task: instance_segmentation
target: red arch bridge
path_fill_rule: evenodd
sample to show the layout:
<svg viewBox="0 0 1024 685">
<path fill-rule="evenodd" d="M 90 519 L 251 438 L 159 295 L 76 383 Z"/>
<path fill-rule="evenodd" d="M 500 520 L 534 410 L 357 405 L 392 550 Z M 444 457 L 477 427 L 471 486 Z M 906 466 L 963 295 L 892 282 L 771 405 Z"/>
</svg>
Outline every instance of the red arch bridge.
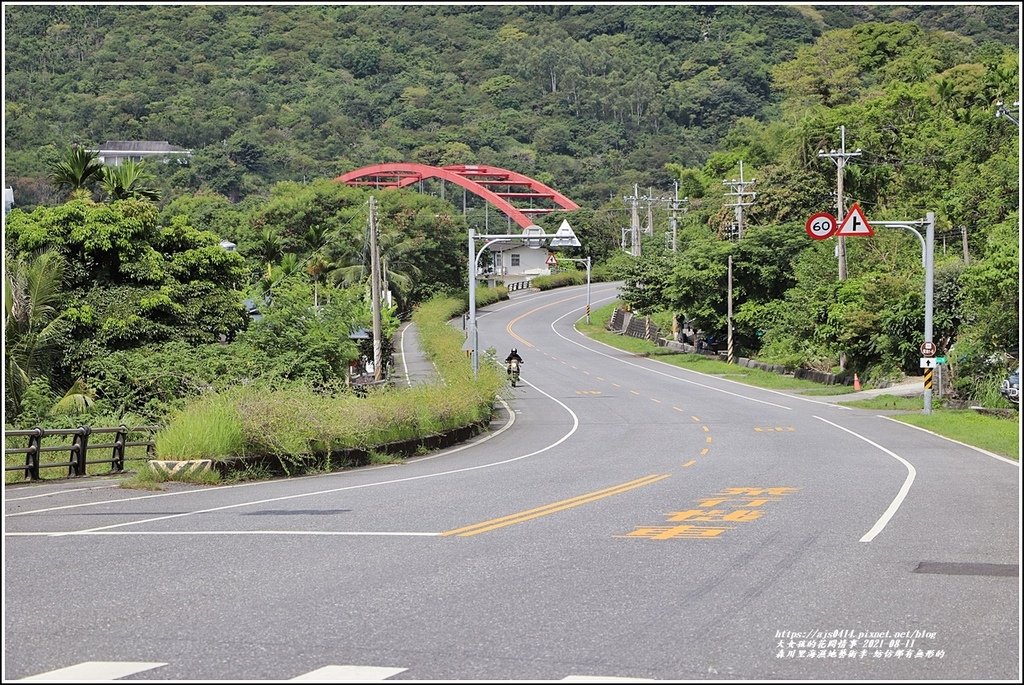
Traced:
<svg viewBox="0 0 1024 685">
<path fill-rule="evenodd" d="M 455 184 L 485 200 L 505 214 L 509 219 L 524 229 L 535 224 L 533 216 L 561 210 L 574 210 L 579 208 L 577 204 L 557 191 L 538 181 L 522 174 L 498 167 L 483 165 L 452 165 L 441 167 L 415 163 L 388 163 L 368 166 L 345 173 L 334 180 L 353 186 L 365 186 L 377 188 L 406 188 L 430 179 L 435 179 Z"/>
</svg>

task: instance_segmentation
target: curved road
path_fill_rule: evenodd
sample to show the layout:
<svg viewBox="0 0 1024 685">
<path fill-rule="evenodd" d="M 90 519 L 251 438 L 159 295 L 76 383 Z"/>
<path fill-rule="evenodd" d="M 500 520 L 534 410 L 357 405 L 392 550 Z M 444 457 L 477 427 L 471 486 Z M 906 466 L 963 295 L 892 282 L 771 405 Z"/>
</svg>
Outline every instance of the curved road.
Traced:
<svg viewBox="0 0 1024 685">
<path fill-rule="evenodd" d="M 102 480 L 5 488 L 5 680 L 304 680 L 320 682 L 391 680 L 825 679 L 892 680 L 1020 679 L 1019 465 L 864 411 L 743 385 L 629 355 L 583 337 L 572 328 L 587 301 L 583 287 L 520 295 L 479 312 L 481 346 L 503 356 L 515 345 L 525 360 L 522 386 L 510 390 L 488 433 L 465 445 L 393 466 L 213 488 L 178 485 L 161 492 L 128 491 Z M 592 295 L 595 306 L 615 296 L 613 286 L 596 284 Z"/>
</svg>

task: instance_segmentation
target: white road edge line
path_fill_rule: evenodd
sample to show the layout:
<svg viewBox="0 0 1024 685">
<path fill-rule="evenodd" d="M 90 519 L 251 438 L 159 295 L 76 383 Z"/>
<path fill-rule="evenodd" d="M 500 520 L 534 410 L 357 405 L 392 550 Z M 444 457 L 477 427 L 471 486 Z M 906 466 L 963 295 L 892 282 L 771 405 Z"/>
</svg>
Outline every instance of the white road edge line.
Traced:
<svg viewBox="0 0 1024 685">
<path fill-rule="evenodd" d="M 107 489 L 117 487 L 118 483 L 115 482 L 110 484 L 98 486 L 75 488 L 60 490 L 22 497 L 4 497 L 5 502 L 22 501 L 44 497 L 48 497 L 61 494 L 72 493 L 101 489 Z"/>
<path fill-rule="evenodd" d="M 900 421 L 892 417 L 883 415 L 875 415 L 877 416 L 900 425 L 915 429 L 971 449 L 1001 461 L 1020 467 L 1020 463 L 1018 462 L 975 446 L 952 439 L 924 428 Z"/>
<path fill-rule="evenodd" d="M 526 454 L 495 462 L 434 473 L 321 490 L 265 499 L 256 500 L 156 517 L 124 522 L 78 531 L 49 533 L 49 537 L 59 537 L 90 534 L 127 526 L 139 525 L 189 516 L 269 503 L 297 499 L 371 487 L 422 480 L 499 466 L 528 458 L 547 451 L 557 446 L 569 438 L 579 429 L 579 417 L 565 404 L 534 386 L 540 392 L 564 408 L 573 417 L 573 428 L 559 439 L 538 450 Z"/>
<path fill-rule="evenodd" d="M 402 362 L 404 373 L 406 377 L 408 387 L 412 387 L 412 384 L 405 352 L 405 333 L 412 324 L 411 320 L 402 328 L 402 332 L 400 337 L 401 355 Z"/>
<path fill-rule="evenodd" d="M 558 332 L 555 328 L 555 324 L 562 319 L 573 314 L 579 310 L 575 309 L 551 322 L 550 326 L 552 331 L 559 337 L 568 342 L 583 348 L 593 353 L 606 357 L 615 361 L 672 379 L 702 387 L 706 389 L 734 396 L 742 399 L 775 407 L 791 411 L 793 408 L 782 405 L 750 397 L 719 388 L 683 378 L 622 359 L 599 351 L 570 339 Z M 622 352 L 621 350 L 584 336 L 589 341 L 597 344 L 601 344 L 612 349 Z M 711 378 L 713 376 L 707 376 L 698 372 L 681 369 L 671 365 L 667 365 L 674 369 L 694 373 Z M 597 302 L 602 302 L 609 299 L 613 299 L 619 295 L 598 299 Z M 578 331 L 576 332 L 582 336 L 584 334 Z M 739 383 L 737 384 L 743 386 L 743 384 Z"/>
<path fill-rule="evenodd" d="M 891 456 L 904 464 L 908 471 L 908 475 L 896 496 L 883 514 L 869 531 L 861 538 L 859 542 L 871 542 L 884 528 L 902 504 L 916 476 L 916 469 L 907 461 L 890 450 L 855 432 L 821 417 L 814 415 L 815 418 L 852 435 L 864 441 Z"/>
<path fill-rule="evenodd" d="M 119 499 L 58 506 L 41 509 L 5 514 L 5 518 L 62 510 L 164 497 L 221 492 L 227 489 L 264 486 L 277 481 L 257 481 L 184 492 L 170 492 Z M 410 458 L 406 464 L 433 459 L 477 446 L 503 433 L 513 425 L 516 419 L 515 414 L 504 400 L 498 399 L 509 415 L 509 421 L 498 430 L 481 438 L 432 455 Z M 314 478 L 350 477 L 367 471 L 394 468 L 395 465 L 366 466 L 360 469 L 342 471 L 331 473 L 292 477 L 291 481 Z"/>
</svg>

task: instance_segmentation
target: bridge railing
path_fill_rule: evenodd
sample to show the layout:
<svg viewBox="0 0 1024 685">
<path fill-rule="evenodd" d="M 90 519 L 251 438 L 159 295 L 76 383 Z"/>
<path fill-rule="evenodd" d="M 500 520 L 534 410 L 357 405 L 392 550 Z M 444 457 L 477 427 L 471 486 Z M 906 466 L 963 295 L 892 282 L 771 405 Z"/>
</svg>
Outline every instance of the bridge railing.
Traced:
<svg viewBox="0 0 1024 685">
<path fill-rule="evenodd" d="M 25 478 L 32 481 L 41 479 L 40 470 L 46 468 L 68 468 L 68 476 L 86 476 L 89 464 L 111 464 L 111 471 L 123 472 L 127 447 L 146 447 L 146 458 L 153 458 L 155 449 L 154 434 L 161 426 L 149 425 L 130 428 L 122 425 L 115 427 L 97 427 L 81 426 L 70 429 L 48 429 L 40 427 L 24 430 L 10 430 L 4 432 L 5 460 L 12 455 L 25 454 L 24 465 L 5 465 L 5 471 L 24 471 Z M 43 454 L 68 452 L 69 461 L 44 461 Z M 27 438 L 27 447 L 7 447 L 11 438 Z M 91 450 L 94 455 L 103 450 L 110 450 L 109 457 L 89 459 Z M 44 440 L 51 437 L 62 438 L 61 444 L 44 444 Z M 105 442 L 92 442 L 92 436 L 113 436 Z M 129 439 L 144 436 L 148 439 Z"/>
</svg>

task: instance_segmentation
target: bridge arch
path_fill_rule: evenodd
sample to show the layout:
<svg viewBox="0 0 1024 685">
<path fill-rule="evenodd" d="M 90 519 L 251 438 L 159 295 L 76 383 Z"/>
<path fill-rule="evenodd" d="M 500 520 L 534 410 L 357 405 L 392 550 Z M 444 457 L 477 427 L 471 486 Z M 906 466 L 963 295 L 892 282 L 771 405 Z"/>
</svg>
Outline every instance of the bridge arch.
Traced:
<svg viewBox="0 0 1024 685">
<path fill-rule="evenodd" d="M 452 165 L 441 167 L 415 163 L 386 163 L 363 167 L 338 176 L 335 180 L 351 186 L 368 186 L 378 188 L 396 187 L 401 188 L 410 186 L 424 180 L 434 178 L 453 183 L 480 197 L 501 211 L 523 229 L 536 223 L 531 216 L 561 210 L 574 210 L 580 208 L 577 204 L 557 191 L 538 181 L 522 174 L 502 168 L 486 165 Z M 554 207 L 521 207 L 514 205 L 512 201 L 538 200 L 553 203 Z"/>
</svg>

